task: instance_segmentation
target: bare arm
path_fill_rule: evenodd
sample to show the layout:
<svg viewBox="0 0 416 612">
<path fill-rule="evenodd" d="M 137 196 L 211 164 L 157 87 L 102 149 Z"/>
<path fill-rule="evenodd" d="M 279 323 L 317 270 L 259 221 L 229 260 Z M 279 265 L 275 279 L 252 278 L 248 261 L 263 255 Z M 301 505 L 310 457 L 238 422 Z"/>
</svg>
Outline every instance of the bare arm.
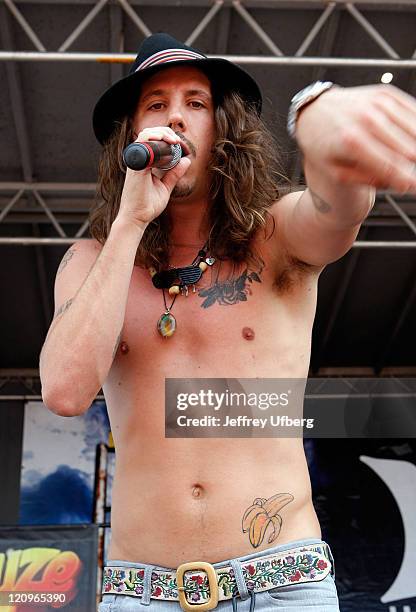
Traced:
<svg viewBox="0 0 416 612">
<path fill-rule="evenodd" d="M 349 186 L 332 184 L 328 180 L 326 184 L 320 184 L 320 193 L 324 193 L 328 197 L 324 199 L 310 187 L 300 192 L 293 192 L 283 197 L 274 206 L 279 226 L 281 228 L 280 239 L 284 240 L 286 249 L 291 255 L 313 267 L 322 268 L 329 263 L 335 261 L 348 252 L 357 237 L 361 224 L 371 209 L 374 203 L 375 191 L 370 188 L 361 192 Z M 353 220 L 345 211 L 356 210 L 357 217 Z M 310 184 L 316 185 L 318 181 L 309 175 Z"/>
<path fill-rule="evenodd" d="M 287 250 L 296 257 L 313 266 L 321 267 L 346 253 L 358 234 L 360 225 L 369 213 L 374 203 L 376 188 L 391 189 L 401 193 L 416 192 L 416 176 L 414 172 L 416 157 L 415 137 L 416 99 L 394 86 L 381 84 L 346 88 L 338 86 L 328 90 L 301 110 L 297 123 L 296 136 L 300 149 L 303 154 L 305 175 L 308 187 L 302 195 L 291 194 L 275 212 L 280 219 L 282 232 Z"/>
<path fill-rule="evenodd" d="M 58 414 L 68 416 L 79 414 L 88 409 L 106 378 L 114 358 L 124 319 L 129 288 L 136 252 L 144 230 L 138 226 L 120 219 L 114 222 L 106 242 L 100 253 L 95 250 L 93 244 L 79 242 L 66 253 L 57 272 L 55 287 L 55 314 L 40 355 L 40 373 L 42 384 L 42 397 L 47 407 Z"/>
<path fill-rule="evenodd" d="M 74 416 L 87 410 L 107 377 L 113 361 L 124 321 L 129 288 L 137 249 L 147 225 L 166 208 L 172 189 L 190 166 L 191 159 L 184 157 L 176 167 L 165 173 L 161 179 L 154 176 L 150 170 L 137 172 L 127 169 L 118 213 L 103 248 L 97 257 L 93 241 L 77 243 L 74 251 L 69 250 L 64 257 L 58 270 L 55 285 L 55 317 L 51 325 L 40 356 L 40 372 L 42 384 L 42 397 L 47 407 L 58 414 L 65 416 Z M 164 140 L 173 143 L 181 139 L 169 128 L 164 126 L 144 129 L 138 136 L 139 140 Z"/>
</svg>

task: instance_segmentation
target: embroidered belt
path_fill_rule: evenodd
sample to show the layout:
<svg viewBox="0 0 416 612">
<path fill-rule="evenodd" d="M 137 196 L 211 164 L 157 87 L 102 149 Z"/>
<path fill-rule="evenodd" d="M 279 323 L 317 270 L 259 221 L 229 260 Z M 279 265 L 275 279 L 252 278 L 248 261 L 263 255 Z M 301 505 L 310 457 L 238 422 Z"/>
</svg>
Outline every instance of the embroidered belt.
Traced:
<svg viewBox="0 0 416 612">
<path fill-rule="evenodd" d="M 216 568 L 210 563 L 198 561 L 181 564 L 176 570 L 152 570 L 150 597 L 179 602 L 184 611 L 207 610 L 217 607 L 218 601 L 229 599 L 239 595 L 239 591 L 233 567 L 229 564 Z M 247 588 L 251 592 L 259 592 L 289 584 L 323 580 L 332 571 L 331 556 L 327 543 L 302 546 L 240 562 L 242 572 Z M 102 593 L 129 595 L 139 597 L 143 595 L 144 568 L 125 567 L 105 565 L 104 572 Z"/>
</svg>

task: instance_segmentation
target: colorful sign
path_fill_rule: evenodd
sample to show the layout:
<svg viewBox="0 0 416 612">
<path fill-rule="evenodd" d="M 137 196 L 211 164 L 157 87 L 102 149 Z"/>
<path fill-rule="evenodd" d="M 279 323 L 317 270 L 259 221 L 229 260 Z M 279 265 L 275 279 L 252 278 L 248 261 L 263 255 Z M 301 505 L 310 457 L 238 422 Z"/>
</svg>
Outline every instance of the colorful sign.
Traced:
<svg viewBox="0 0 416 612">
<path fill-rule="evenodd" d="M 4 612 L 47 612 L 53 609 L 59 609 L 84 612 L 95 610 L 96 600 L 97 556 L 97 528 L 94 524 L 74 527 L 57 526 L 52 528 L 32 527 L 0 528 L 0 609 Z"/>
</svg>

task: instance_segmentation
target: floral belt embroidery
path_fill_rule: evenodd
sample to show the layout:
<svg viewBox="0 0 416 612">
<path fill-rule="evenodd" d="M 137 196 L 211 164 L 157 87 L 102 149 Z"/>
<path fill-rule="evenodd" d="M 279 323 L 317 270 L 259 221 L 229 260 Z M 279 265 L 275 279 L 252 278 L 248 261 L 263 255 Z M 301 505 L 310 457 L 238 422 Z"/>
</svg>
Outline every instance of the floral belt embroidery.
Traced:
<svg viewBox="0 0 416 612">
<path fill-rule="evenodd" d="M 323 580 L 331 571 L 331 556 L 327 545 L 314 544 L 295 548 L 249 560 L 240 562 L 242 571 L 248 590 L 258 592 L 289 584 Z M 140 597 L 143 593 L 144 569 L 106 565 L 104 569 L 102 594 L 119 594 Z M 158 570 L 153 570 L 151 577 L 151 597 L 174 601 L 179 601 L 176 579 L 176 571 Z M 208 578 L 205 572 L 196 570 L 185 572 L 184 577 L 184 585 L 186 589 L 186 597 L 190 604 L 207 602 L 210 595 Z M 219 590 L 219 600 L 229 599 L 239 594 L 233 568 L 230 564 L 223 567 L 215 568 Z"/>
</svg>

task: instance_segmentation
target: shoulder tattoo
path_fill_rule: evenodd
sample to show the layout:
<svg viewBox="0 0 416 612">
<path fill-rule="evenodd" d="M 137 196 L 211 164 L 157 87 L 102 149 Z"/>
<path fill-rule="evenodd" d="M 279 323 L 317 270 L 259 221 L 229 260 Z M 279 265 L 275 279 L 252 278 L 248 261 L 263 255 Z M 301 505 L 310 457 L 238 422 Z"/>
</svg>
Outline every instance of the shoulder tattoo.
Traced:
<svg viewBox="0 0 416 612">
<path fill-rule="evenodd" d="M 57 276 L 61 273 L 73 256 L 75 254 L 76 248 L 74 245 L 69 251 L 67 251 L 61 261 L 57 271 Z"/>
</svg>

